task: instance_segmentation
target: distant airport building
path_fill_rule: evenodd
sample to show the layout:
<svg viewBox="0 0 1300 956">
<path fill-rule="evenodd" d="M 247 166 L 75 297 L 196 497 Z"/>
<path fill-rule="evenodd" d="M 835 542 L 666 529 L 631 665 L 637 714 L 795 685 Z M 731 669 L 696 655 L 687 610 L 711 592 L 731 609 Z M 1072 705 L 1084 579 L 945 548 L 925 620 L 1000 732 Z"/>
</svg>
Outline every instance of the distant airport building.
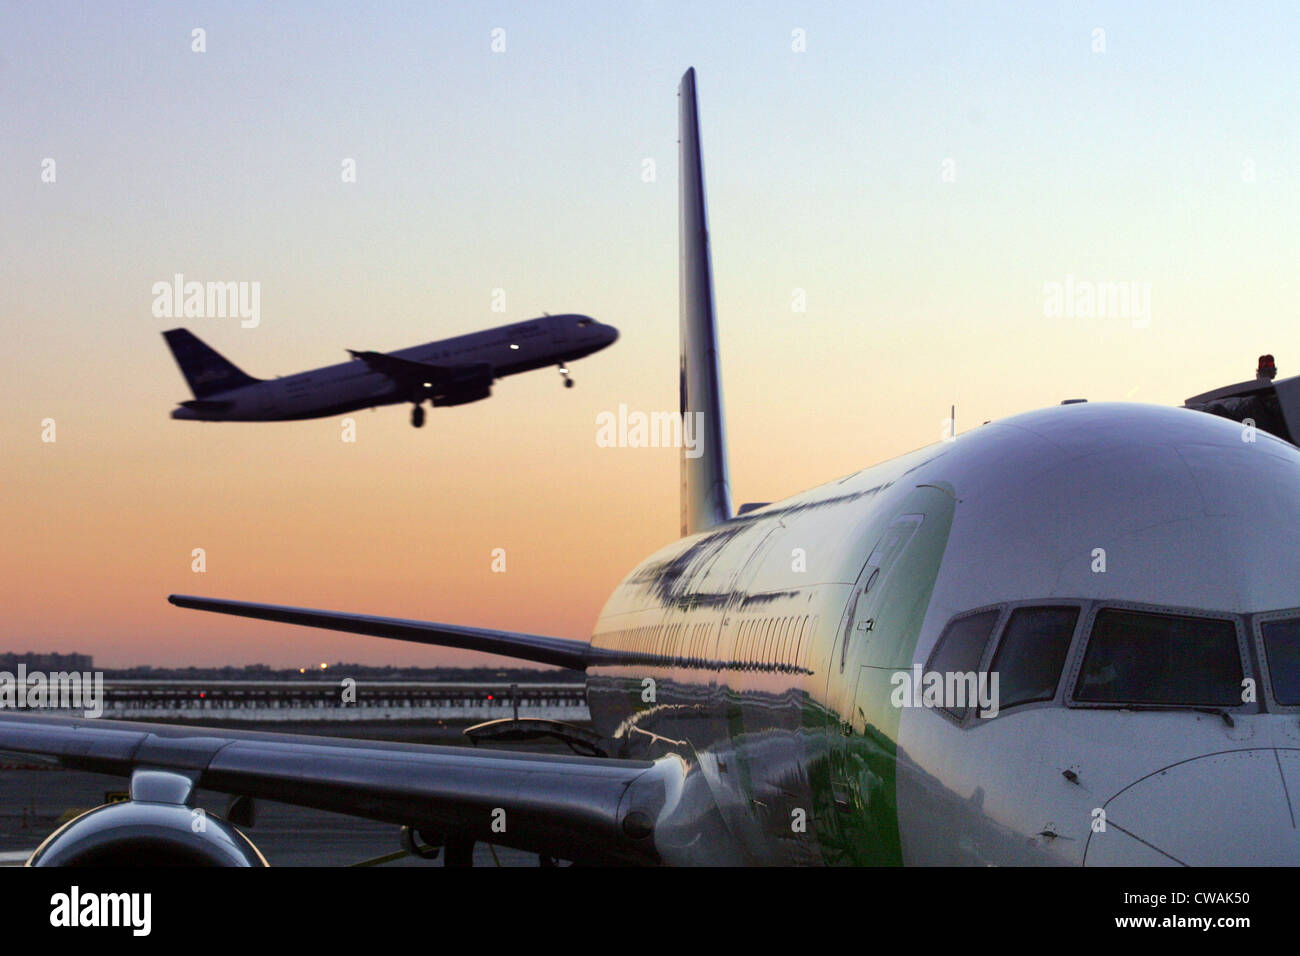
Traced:
<svg viewBox="0 0 1300 956">
<path fill-rule="evenodd" d="M 84 672 L 93 670 L 93 655 L 73 653 L 68 654 L 52 653 L 45 654 L 8 652 L 0 654 L 0 671 L 15 672 L 21 664 L 28 671 L 39 671 L 49 673 L 63 671 L 73 671 Z"/>
<path fill-rule="evenodd" d="M 479 721 L 525 717 L 572 722 L 589 721 L 584 683 L 507 683 L 387 681 L 341 681 L 111 680 L 105 682 L 105 716 L 119 719 L 218 720 L 269 722 L 422 720 Z"/>
</svg>

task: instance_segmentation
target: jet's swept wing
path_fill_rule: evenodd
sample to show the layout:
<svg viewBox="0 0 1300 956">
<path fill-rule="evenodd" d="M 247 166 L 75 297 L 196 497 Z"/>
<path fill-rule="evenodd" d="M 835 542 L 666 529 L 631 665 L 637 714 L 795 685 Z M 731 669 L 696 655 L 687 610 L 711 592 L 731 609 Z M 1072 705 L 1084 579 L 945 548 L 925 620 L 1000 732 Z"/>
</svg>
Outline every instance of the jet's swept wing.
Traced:
<svg viewBox="0 0 1300 956">
<path fill-rule="evenodd" d="M 363 351 L 348 349 L 349 355 L 365 363 L 371 370 L 384 375 L 400 386 L 414 386 L 451 380 L 477 380 L 485 377 L 490 385 L 492 378 L 492 367 L 490 363 L 476 363 L 464 365 L 439 365 L 406 359 L 376 351 Z"/>
<path fill-rule="evenodd" d="M 198 788 L 337 812 L 416 828 L 423 834 L 486 842 L 570 860 L 612 863 L 658 863 L 653 837 L 654 822 L 676 789 L 681 770 L 675 759 L 655 762 L 499 751 L 93 719 L 2 713 L 0 717 L 0 751 L 51 756 L 67 767 L 124 776 L 140 771 L 169 772 L 186 777 Z"/>
<path fill-rule="evenodd" d="M 599 651 L 585 642 L 561 638 L 498 630 L 350 613 L 173 594 L 167 599 L 176 606 L 278 622 L 486 652 L 583 671 L 596 660 Z"/>
<path fill-rule="evenodd" d="M 191 787 L 353 815 L 411 827 L 429 842 L 489 842 L 563 859 L 593 863 L 659 863 L 653 830 L 663 808 L 676 798 L 684 767 L 675 759 L 654 762 L 419 745 L 95 719 L 0 713 L 0 751 L 44 755 L 74 769 L 132 777 L 129 809 L 99 808 L 122 816 L 118 823 L 131 824 L 130 807 L 139 806 L 158 831 L 169 819 L 157 808 L 158 776 L 190 782 L 165 801 L 191 807 Z M 485 651 L 578 669 L 600 659 L 600 652 L 582 641 L 454 625 L 172 594 L 174 605 L 261 619 Z M 83 836 L 65 827 L 57 838 L 71 854 L 82 852 Z M 164 831 L 159 840 L 176 840 L 175 832 Z"/>
<path fill-rule="evenodd" d="M 401 358 L 376 351 L 347 349 L 348 353 L 355 359 L 362 361 L 372 370 L 402 383 L 431 380 L 444 374 L 448 370 L 441 366 Z"/>
<path fill-rule="evenodd" d="M 489 398 L 494 380 L 494 367 L 489 363 L 477 363 L 457 365 L 438 365 L 416 361 L 374 351 L 361 351 L 349 349 L 349 354 L 363 362 L 373 371 L 383 375 L 393 382 L 399 391 L 418 403 L 428 396 L 435 406 L 458 405 Z"/>
</svg>

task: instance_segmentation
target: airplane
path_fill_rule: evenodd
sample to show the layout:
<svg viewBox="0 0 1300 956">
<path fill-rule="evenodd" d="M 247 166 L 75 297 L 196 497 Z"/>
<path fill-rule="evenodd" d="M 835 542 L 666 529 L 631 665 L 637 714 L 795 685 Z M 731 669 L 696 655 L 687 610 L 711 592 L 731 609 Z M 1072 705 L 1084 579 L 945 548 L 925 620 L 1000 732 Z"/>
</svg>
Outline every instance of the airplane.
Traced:
<svg viewBox="0 0 1300 956">
<path fill-rule="evenodd" d="M 425 424 L 424 400 L 436 407 L 460 405 L 489 398 L 496 379 L 557 364 L 566 388 L 574 385 L 566 363 L 591 355 L 618 340 L 618 330 L 583 314 L 549 315 L 388 353 L 348 349 L 352 361 L 270 380 L 253 379 L 183 327 L 162 333 L 194 396 L 172 411 L 173 419 L 211 421 L 285 421 L 328 417 L 356 410 L 411 401 L 411 424 L 418 429 Z"/>
<path fill-rule="evenodd" d="M 476 729 L 488 740 L 557 735 L 588 755 L 567 756 L 0 713 L 0 750 L 52 756 L 68 766 L 130 777 L 131 800 L 95 809 L 60 828 L 33 853 L 30 865 L 179 861 L 251 866 L 264 861 L 241 828 L 250 801 L 269 799 L 395 823 L 409 851 L 465 865 L 476 840 L 534 852 L 544 861 L 638 864 L 1121 865 L 1295 864 L 1300 852 L 1293 793 L 1300 794 L 1300 449 L 1264 433 L 1245 443 L 1241 424 L 1186 408 L 1074 401 L 1009 417 L 775 502 L 732 509 L 694 71 L 680 80 L 680 412 L 704 415 L 697 456 L 681 455 L 681 537 L 645 559 L 611 593 L 588 640 L 173 594 L 173 605 L 257 619 L 476 650 L 585 671 L 593 730 L 509 719 Z M 232 795 L 232 811 L 196 835 L 189 824 L 196 786 Z"/>
</svg>

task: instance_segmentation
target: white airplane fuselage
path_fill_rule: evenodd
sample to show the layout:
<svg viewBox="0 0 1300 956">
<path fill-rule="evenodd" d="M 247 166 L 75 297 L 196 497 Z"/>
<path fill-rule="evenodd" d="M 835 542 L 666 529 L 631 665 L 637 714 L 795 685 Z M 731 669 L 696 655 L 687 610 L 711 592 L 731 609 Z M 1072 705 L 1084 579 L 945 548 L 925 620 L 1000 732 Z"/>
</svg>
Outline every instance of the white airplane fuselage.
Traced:
<svg viewBox="0 0 1300 956">
<path fill-rule="evenodd" d="M 589 701 L 594 721 L 626 757 L 681 757 L 688 782 L 657 829 L 658 847 L 668 862 L 1143 865 L 1300 863 L 1300 841 L 1292 801 L 1300 798 L 1300 706 L 1276 699 L 1259 630 L 1261 620 L 1300 615 L 1300 449 L 1200 412 L 1144 405 L 1076 404 L 1023 414 L 854 474 L 676 541 L 639 565 L 612 594 L 596 626 L 592 645 L 612 653 L 615 663 L 589 669 Z M 1224 708 L 1104 706 L 1076 699 L 1081 662 L 1096 615 L 1107 607 L 1226 621 L 1235 629 L 1242 673 L 1256 695 Z M 897 676 L 925 667 L 945 626 L 968 612 L 994 608 L 1002 615 L 981 661 L 986 672 L 1011 611 L 1036 604 L 1078 608 L 1068 653 L 1049 699 L 958 719 L 936 708 L 896 705 Z"/>
</svg>

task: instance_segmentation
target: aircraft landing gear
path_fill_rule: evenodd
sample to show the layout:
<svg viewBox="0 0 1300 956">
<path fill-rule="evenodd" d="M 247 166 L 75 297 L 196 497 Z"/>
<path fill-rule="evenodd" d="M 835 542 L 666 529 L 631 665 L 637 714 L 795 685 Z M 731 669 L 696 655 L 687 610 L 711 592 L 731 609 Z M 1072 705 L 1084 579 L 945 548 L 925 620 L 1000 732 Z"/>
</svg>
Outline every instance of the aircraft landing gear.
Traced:
<svg viewBox="0 0 1300 956">
<path fill-rule="evenodd" d="M 411 425 L 416 428 L 421 428 L 425 422 L 425 411 L 421 404 L 415 404 L 412 410 L 411 417 Z"/>
<path fill-rule="evenodd" d="M 574 381 L 570 376 L 566 365 L 560 364 L 558 367 L 566 388 L 572 388 L 574 385 Z"/>
</svg>

